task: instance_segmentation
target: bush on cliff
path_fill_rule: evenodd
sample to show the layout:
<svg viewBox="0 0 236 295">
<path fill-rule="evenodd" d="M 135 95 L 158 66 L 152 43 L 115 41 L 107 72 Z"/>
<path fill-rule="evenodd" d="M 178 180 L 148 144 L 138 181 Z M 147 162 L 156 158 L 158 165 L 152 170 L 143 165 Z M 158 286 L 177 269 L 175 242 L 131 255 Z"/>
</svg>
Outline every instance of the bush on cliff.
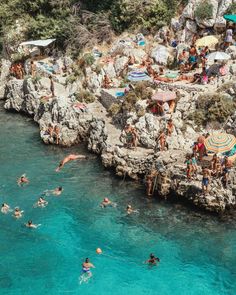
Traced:
<svg viewBox="0 0 236 295">
<path fill-rule="evenodd" d="M 82 89 L 80 92 L 75 93 L 75 95 L 76 99 L 80 102 L 89 103 L 91 103 L 95 101 L 95 97 L 90 91 Z"/>
<path fill-rule="evenodd" d="M 204 20 L 212 18 L 213 14 L 213 6 L 209 0 L 204 0 L 200 2 L 196 8 L 195 13 L 195 17 L 200 20 Z"/>
<path fill-rule="evenodd" d="M 236 14 L 236 3 L 232 3 L 228 8 L 226 12 L 226 14 Z"/>
<path fill-rule="evenodd" d="M 213 124 L 217 122 L 222 124 L 223 123 L 227 120 L 227 118 L 233 114 L 236 106 L 235 102 L 220 92 L 219 94 L 205 95 L 199 96 L 198 101 L 196 105 L 196 111 L 191 114 L 190 113 L 189 119 L 194 120 L 194 121 L 196 125 L 206 127 L 208 123 L 209 124 Z"/>
<path fill-rule="evenodd" d="M 142 82 L 138 82 L 135 87 L 134 91 L 136 95 L 138 98 L 143 100 L 146 99 L 150 99 L 152 96 L 153 95 L 152 90 L 149 86 L 149 83 L 146 81 Z"/>
</svg>

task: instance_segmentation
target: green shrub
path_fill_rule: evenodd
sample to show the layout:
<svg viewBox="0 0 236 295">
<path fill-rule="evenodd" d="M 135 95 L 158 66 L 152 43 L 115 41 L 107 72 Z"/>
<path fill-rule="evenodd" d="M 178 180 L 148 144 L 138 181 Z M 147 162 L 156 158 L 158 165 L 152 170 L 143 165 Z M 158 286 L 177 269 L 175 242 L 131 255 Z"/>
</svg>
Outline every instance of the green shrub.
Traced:
<svg viewBox="0 0 236 295">
<path fill-rule="evenodd" d="M 90 53 L 87 53 L 85 54 L 79 59 L 78 64 L 81 69 L 83 69 L 88 66 L 91 66 L 95 61 L 95 60 L 94 56 Z"/>
<path fill-rule="evenodd" d="M 91 103 L 95 101 L 95 97 L 90 91 L 86 90 L 82 89 L 84 90 L 79 91 L 81 92 L 75 93 L 75 95 L 76 99 L 80 102 L 89 103 Z"/>
<path fill-rule="evenodd" d="M 200 2 L 196 8 L 195 13 L 195 17 L 199 19 L 200 20 L 204 20 L 212 18 L 213 14 L 213 6 L 209 0 L 204 0 Z"/>
<path fill-rule="evenodd" d="M 221 123 L 221 124 L 225 122 L 229 116 L 233 114 L 234 112 L 235 106 L 235 102 L 223 94 L 221 93 L 217 94 L 205 95 L 199 96 L 198 101 L 196 107 L 196 111 L 189 115 L 189 119 L 194 121 L 196 125 L 206 127 L 206 125 L 210 123 L 214 125 L 215 122 Z"/>
<path fill-rule="evenodd" d="M 228 8 L 226 12 L 226 14 L 236 14 L 236 3 L 232 3 Z"/>
<path fill-rule="evenodd" d="M 111 17 L 110 17 L 113 28 L 118 32 L 121 32 L 127 29 L 132 29 L 139 30 L 139 29 L 151 31 L 157 31 L 161 27 L 169 23 L 171 19 L 175 14 L 177 8 L 181 1 L 173 0 L 158 0 L 160 1 L 152 0 L 148 1 L 124 0 L 116 0 L 111 7 Z"/>
<path fill-rule="evenodd" d="M 66 79 L 65 83 L 66 85 L 73 84 L 77 79 L 77 78 L 74 74 L 70 74 L 72 75 L 69 75 Z"/>
<path fill-rule="evenodd" d="M 113 103 L 110 107 L 108 111 L 111 116 L 117 115 L 121 110 L 121 105 L 117 103 Z"/>
<path fill-rule="evenodd" d="M 143 100 L 146 99 L 150 99 L 152 96 L 153 95 L 152 90 L 149 86 L 149 83 L 146 81 L 142 82 L 138 82 L 135 87 L 135 91 L 134 89 L 135 94 L 138 98 Z"/>
</svg>

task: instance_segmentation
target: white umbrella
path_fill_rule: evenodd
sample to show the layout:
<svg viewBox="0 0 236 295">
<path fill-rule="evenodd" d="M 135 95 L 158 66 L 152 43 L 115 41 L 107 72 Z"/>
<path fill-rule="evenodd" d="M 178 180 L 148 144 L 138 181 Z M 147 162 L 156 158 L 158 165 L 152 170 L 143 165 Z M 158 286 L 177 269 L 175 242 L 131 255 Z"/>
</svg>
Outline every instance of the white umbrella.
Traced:
<svg viewBox="0 0 236 295">
<path fill-rule="evenodd" d="M 229 60 L 231 58 L 230 55 L 227 54 L 224 52 L 215 51 L 217 52 L 210 53 L 207 57 L 208 61 L 217 60 Z"/>
</svg>

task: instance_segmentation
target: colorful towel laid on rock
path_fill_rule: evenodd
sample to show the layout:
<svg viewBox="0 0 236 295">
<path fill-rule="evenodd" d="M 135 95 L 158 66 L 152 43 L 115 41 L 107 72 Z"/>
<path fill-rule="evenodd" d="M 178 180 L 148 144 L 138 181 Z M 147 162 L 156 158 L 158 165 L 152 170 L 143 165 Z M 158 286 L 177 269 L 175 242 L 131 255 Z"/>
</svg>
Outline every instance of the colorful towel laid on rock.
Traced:
<svg viewBox="0 0 236 295">
<path fill-rule="evenodd" d="M 131 81 L 135 82 L 144 81 L 151 81 L 151 79 L 145 72 L 141 71 L 132 71 L 134 72 L 130 72 L 128 75 L 128 80 Z"/>
</svg>

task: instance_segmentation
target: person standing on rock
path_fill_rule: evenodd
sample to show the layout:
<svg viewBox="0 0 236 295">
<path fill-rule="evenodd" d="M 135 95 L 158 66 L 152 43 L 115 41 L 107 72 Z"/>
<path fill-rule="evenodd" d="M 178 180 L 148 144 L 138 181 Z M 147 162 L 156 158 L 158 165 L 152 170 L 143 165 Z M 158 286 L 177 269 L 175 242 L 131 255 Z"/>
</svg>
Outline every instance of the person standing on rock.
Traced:
<svg viewBox="0 0 236 295">
<path fill-rule="evenodd" d="M 57 146 L 59 143 L 60 129 L 58 125 L 57 124 L 54 128 L 54 134 L 56 141 Z"/>
<path fill-rule="evenodd" d="M 159 141 L 160 151 L 164 151 L 166 147 L 166 136 L 164 132 L 165 131 L 161 131 L 159 136 L 157 140 Z"/>
<path fill-rule="evenodd" d="M 54 96 L 55 98 L 55 88 L 53 78 L 50 74 L 49 78 L 50 80 L 50 90 L 53 98 Z"/>
<path fill-rule="evenodd" d="M 206 168 L 203 168 L 202 171 L 203 176 L 202 181 L 202 190 L 205 196 L 209 191 L 209 186 L 210 182 L 211 174 L 210 170 Z"/>
<path fill-rule="evenodd" d="M 174 129 L 174 125 L 172 119 L 169 119 L 167 123 L 167 135 L 170 136 L 172 135 Z"/>
<path fill-rule="evenodd" d="M 33 60 L 32 59 L 30 66 L 31 76 L 34 78 L 36 74 L 36 66 Z"/>
<path fill-rule="evenodd" d="M 193 167 L 192 160 L 189 154 L 188 156 L 187 154 L 185 163 L 187 164 L 186 173 L 186 174 L 188 181 L 191 181 L 192 177 Z"/>
</svg>

